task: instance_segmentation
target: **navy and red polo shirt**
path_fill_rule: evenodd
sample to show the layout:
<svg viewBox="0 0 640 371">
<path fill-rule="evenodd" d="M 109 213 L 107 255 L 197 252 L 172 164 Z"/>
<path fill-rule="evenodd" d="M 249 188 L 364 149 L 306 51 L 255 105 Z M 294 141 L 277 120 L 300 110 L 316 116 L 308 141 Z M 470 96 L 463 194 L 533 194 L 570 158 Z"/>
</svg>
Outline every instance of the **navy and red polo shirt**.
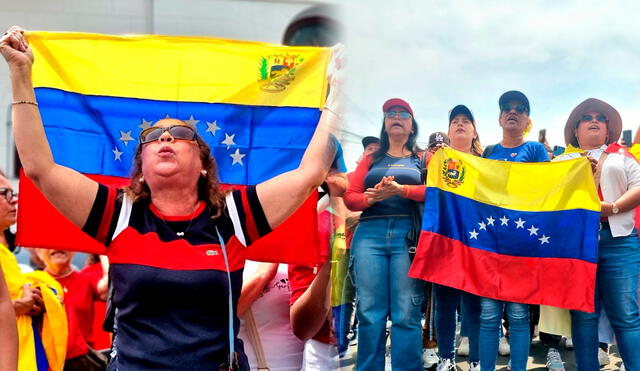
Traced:
<svg viewBox="0 0 640 371">
<path fill-rule="evenodd" d="M 242 276 L 247 246 L 270 231 L 254 186 L 230 192 L 226 198 L 226 207 L 221 216 L 215 219 L 211 217 L 215 212 L 201 202 L 191 216 L 181 217 L 163 215 L 147 201 L 133 202 L 121 191 L 101 185 L 86 224 L 83 230 L 104 244 L 111 264 L 110 276 L 114 291 L 112 304 L 116 309 L 117 334 L 114 341 L 116 356 L 112 365 L 121 371 L 134 370 L 170 370 L 199 369 L 218 370 L 219 364 L 226 362 L 229 353 L 228 326 L 228 282 L 222 250 L 216 231 L 217 227 L 225 243 L 231 274 L 234 313 L 235 347 L 240 354 L 240 369 L 249 369 L 241 342 L 238 338 L 239 321 L 235 312 L 242 285 Z"/>
</svg>

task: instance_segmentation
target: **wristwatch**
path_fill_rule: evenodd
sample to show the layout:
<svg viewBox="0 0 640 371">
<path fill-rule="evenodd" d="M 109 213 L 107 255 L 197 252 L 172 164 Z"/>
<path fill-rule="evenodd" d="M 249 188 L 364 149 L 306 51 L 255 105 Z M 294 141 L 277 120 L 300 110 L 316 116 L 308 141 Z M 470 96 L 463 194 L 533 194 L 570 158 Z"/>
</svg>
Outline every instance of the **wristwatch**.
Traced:
<svg viewBox="0 0 640 371">
<path fill-rule="evenodd" d="M 619 209 L 617 205 L 616 206 L 615 202 L 611 202 L 612 206 L 612 210 L 611 210 L 613 215 L 617 214 L 619 213 Z"/>
</svg>

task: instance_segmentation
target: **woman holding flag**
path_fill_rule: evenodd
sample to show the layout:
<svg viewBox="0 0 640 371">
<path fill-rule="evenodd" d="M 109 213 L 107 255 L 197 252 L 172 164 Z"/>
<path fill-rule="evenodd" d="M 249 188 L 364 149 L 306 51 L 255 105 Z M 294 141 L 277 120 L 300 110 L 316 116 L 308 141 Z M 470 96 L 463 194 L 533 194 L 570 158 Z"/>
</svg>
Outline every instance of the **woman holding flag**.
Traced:
<svg viewBox="0 0 640 371">
<path fill-rule="evenodd" d="M 481 306 L 480 327 L 480 363 L 482 371 L 494 371 L 497 359 L 499 334 L 502 316 L 505 311 L 509 320 L 511 354 L 510 365 L 514 371 L 522 371 L 526 369 L 530 342 L 529 315 L 529 306 L 526 304 L 502 301 L 486 297 L 482 297 L 480 302 Z M 524 141 L 524 135 L 531 129 L 530 108 L 528 98 L 520 91 L 507 91 L 499 99 L 499 123 L 503 131 L 503 138 L 500 143 L 488 146 L 483 153 L 483 157 L 496 160 L 518 162 L 542 162 L 549 161 L 548 155 L 544 146 L 538 142 Z"/>
<path fill-rule="evenodd" d="M 242 343 L 237 337 L 239 322 L 235 313 L 241 288 L 245 249 L 284 221 L 324 180 L 335 154 L 336 144 L 329 131 L 339 129 L 341 53 L 336 49 L 329 72 L 330 92 L 315 132 L 298 168 L 257 185 L 230 192 L 220 189 L 215 163 L 208 146 L 191 125 L 176 119 L 165 119 L 142 131 L 135 156 L 130 184 L 123 189 L 112 189 L 94 182 L 75 171 L 55 163 L 45 135 L 31 80 L 33 56 L 20 28 L 14 26 L 0 39 L 0 51 L 9 65 L 13 96 L 13 118 L 15 142 L 26 174 L 57 209 L 76 225 L 104 244 L 104 253 L 111 259 L 110 276 L 114 291 L 115 319 L 117 328 L 109 370 L 241 369 L 249 370 Z"/>
<path fill-rule="evenodd" d="M 638 308 L 638 284 L 640 265 L 640 244 L 634 225 L 634 210 L 640 203 L 640 166 L 635 158 L 624 148 L 617 143 L 622 129 L 621 117 L 615 108 L 600 99 L 588 98 L 573 109 L 565 125 L 565 141 L 570 149 L 559 159 L 569 159 L 585 154 L 598 162 L 594 176 L 601 201 L 601 215 L 598 250 L 598 264 L 596 273 L 595 312 L 591 313 L 571 310 L 572 334 L 578 370 L 594 371 L 599 370 L 598 353 L 598 325 L 600 310 L 604 308 L 613 328 L 625 367 L 629 370 L 640 370 L 640 353 L 636 350 L 640 340 L 640 316 Z"/>
<path fill-rule="evenodd" d="M 437 367 L 437 371 L 455 371 L 455 344 L 456 314 L 458 303 L 461 299 L 461 311 L 468 325 L 470 371 L 480 371 L 479 341 L 480 311 L 480 298 L 476 295 L 442 285 L 434 284 L 435 310 L 435 325 L 438 338 L 440 359 Z M 450 147 L 456 150 L 478 156 L 482 155 L 482 150 L 473 114 L 465 105 L 457 105 L 449 112 L 449 126 L 448 135 L 450 139 Z"/>
</svg>

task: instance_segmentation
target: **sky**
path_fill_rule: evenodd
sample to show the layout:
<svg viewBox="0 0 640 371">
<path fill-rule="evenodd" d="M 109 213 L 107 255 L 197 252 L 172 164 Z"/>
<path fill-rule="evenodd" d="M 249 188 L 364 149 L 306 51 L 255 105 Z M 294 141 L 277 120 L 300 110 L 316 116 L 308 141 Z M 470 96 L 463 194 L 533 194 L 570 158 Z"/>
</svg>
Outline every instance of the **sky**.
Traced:
<svg viewBox="0 0 640 371">
<path fill-rule="evenodd" d="M 359 140 L 364 135 L 379 135 L 382 119 L 381 105 L 387 98 L 400 97 L 412 104 L 420 129 L 418 142 L 425 145 L 430 132 L 447 130 L 449 110 L 457 104 L 466 104 L 474 112 L 481 141 L 484 146 L 498 142 L 503 137 L 498 122 L 498 97 L 507 90 L 521 90 L 528 98 L 531 105 L 532 132 L 526 139 L 537 140 L 539 129 L 546 129 L 548 144 L 564 146 L 563 129 L 570 111 L 584 99 L 592 97 L 606 101 L 619 111 L 622 117 L 624 129 L 632 129 L 634 134 L 640 122 L 640 1 L 535 1 L 519 2 L 458 0 L 454 1 L 410 0 L 389 1 L 373 0 L 349 0 L 344 13 L 349 71 L 348 75 L 346 127 L 344 141 L 347 167 L 352 170 L 361 151 Z"/>
</svg>

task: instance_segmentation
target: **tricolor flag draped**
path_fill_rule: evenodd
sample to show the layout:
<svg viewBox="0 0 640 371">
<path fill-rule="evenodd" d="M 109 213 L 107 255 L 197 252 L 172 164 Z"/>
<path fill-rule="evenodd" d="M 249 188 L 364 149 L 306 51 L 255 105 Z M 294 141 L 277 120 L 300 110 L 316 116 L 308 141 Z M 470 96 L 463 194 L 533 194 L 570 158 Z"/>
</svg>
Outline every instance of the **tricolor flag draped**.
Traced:
<svg viewBox="0 0 640 371">
<path fill-rule="evenodd" d="M 255 184 L 297 167 L 316 126 L 327 90 L 325 75 L 331 51 L 327 48 L 293 47 L 198 37 L 122 36 L 70 33 L 31 32 L 26 35 L 34 54 L 33 81 L 48 140 L 56 162 L 110 185 L 126 184 L 140 131 L 165 117 L 180 118 L 197 127 L 199 133 L 211 147 L 223 183 L 238 186 Z M 63 218 L 25 178 L 21 176 L 18 244 L 28 246 L 89 250 L 94 242 Z M 264 247 L 250 249 L 247 259 L 307 264 L 316 264 L 316 252 L 309 246 L 317 240 L 316 199 L 311 199 L 278 229 L 263 239 Z"/>
<path fill-rule="evenodd" d="M 418 249 L 409 276 L 463 290 L 481 296 L 518 303 L 541 304 L 585 311 L 593 311 L 600 206 L 589 162 L 585 158 L 551 163 L 518 163 L 489 160 L 445 148 L 437 152 L 429 163 L 424 217 Z"/>
</svg>

